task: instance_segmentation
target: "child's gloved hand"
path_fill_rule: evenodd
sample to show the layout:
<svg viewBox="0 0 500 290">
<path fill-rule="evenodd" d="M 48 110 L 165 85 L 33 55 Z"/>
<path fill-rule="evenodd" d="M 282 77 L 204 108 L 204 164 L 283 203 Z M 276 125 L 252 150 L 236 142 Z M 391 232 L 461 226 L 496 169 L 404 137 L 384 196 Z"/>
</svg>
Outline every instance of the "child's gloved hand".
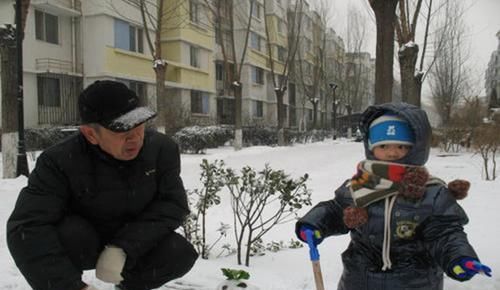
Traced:
<svg viewBox="0 0 500 290">
<path fill-rule="evenodd" d="M 307 243 L 307 231 L 308 231 L 312 232 L 313 242 L 313 243 L 315 246 L 321 243 L 323 239 L 319 230 L 314 228 L 314 227 L 307 225 L 302 225 L 299 230 L 299 237 L 302 241 Z"/>
<path fill-rule="evenodd" d="M 452 266 L 452 271 L 456 278 L 463 281 L 471 279 L 475 274 L 482 273 L 490 277 L 491 277 L 491 268 L 481 263 L 477 260 L 469 257 L 465 257 L 455 262 Z"/>
<path fill-rule="evenodd" d="M 407 169 L 399 183 L 399 193 L 403 196 L 407 198 L 414 199 L 420 199 L 424 194 L 426 189 L 425 185 L 429 178 L 429 174 L 424 167 L 414 167 Z"/>
<path fill-rule="evenodd" d="M 466 180 L 458 179 L 456 179 L 448 183 L 448 189 L 451 194 L 458 200 L 464 199 L 467 195 L 470 188 L 470 182 Z"/>
</svg>

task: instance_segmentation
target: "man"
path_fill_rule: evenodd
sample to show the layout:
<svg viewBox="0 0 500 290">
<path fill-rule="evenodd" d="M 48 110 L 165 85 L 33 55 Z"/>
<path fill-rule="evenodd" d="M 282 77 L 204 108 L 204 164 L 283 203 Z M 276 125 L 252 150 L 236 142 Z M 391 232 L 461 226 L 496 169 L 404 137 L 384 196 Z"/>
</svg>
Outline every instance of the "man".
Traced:
<svg viewBox="0 0 500 290">
<path fill-rule="evenodd" d="M 117 289 L 128 290 L 145 290 L 159 287 L 168 281 L 181 276 L 189 271 L 198 256 L 192 245 L 174 231 L 181 225 L 189 211 L 185 192 L 180 175 L 180 156 L 178 147 L 168 136 L 152 131 L 145 131 L 145 122 L 157 115 L 147 107 L 138 107 L 138 96 L 121 83 L 113 81 L 96 81 L 82 92 L 78 101 L 82 124 L 78 134 L 44 151 L 39 157 L 26 187 L 22 189 L 13 212 L 7 223 L 7 235 L 8 247 L 19 269 L 34 290 L 66 290 L 97 289 L 81 280 L 83 270 L 94 269 L 99 280 L 115 284 Z"/>
</svg>

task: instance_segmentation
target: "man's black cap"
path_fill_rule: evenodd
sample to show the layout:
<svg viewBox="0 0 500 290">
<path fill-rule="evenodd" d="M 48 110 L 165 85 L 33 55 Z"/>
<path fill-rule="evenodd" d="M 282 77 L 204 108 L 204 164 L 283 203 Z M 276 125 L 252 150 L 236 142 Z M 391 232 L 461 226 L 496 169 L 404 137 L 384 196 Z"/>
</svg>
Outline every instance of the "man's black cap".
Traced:
<svg viewBox="0 0 500 290">
<path fill-rule="evenodd" d="M 124 132 L 130 130 L 155 117 L 157 113 L 146 107 L 139 107 L 139 99 L 137 95 L 124 84 L 116 81 L 105 80 L 103 81 L 96 81 L 86 88 L 80 95 L 78 101 L 80 116 L 84 124 L 93 123 L 97 123 L 110 130 L 117 132 Z"/>
</svg>

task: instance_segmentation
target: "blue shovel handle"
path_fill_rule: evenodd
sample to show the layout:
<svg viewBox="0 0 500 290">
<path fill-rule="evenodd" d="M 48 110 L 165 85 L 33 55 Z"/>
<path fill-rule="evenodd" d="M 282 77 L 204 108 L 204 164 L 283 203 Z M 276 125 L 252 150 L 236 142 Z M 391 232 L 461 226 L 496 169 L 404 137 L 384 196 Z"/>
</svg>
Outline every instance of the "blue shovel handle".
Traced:
<svg viewBox="0 0 500 290">
<path fill-rule="evenodd" d="M 319 253 L 317 247 L 314 243 L 314 239 L 313 237 L 314 233 L 312 230 L 308 229 L 306 229 L 305 232 L 307 243 L 309 247 L 309 253 L 311 262 L 312 261 L 319 261 Z"/>
</svg>

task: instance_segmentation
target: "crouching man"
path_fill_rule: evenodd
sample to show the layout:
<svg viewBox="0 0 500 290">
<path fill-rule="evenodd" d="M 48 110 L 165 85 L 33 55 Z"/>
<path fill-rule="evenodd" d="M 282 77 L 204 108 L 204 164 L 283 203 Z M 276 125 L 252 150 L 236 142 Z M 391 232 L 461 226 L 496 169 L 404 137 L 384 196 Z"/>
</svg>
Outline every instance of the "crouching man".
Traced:
<svg viewBox="0 0 500 290">
<path fill-rule="evenodd" d="M 180 175 L 180 155 L 178 147 L 169 137 L 153 131 L 145 130 L 145 123 L 157 114 L 146 107 L 140 107 L 137 95 L 123 84 L 113 81 L 96 81 L 84 90 L 79 97 L 78 104 L 82 122 L 79 133 L 44 151 L 40 156 L 26 186 L 21 191 L 14 209 L 7 223 L 7 241 L 10 252 L 21 272 L 34 290 L 68 290 L 97 289 L 82 280 L 83 270 L 96 269 L 96 275 L 100 280 L 115 284 L 117 289 L 128 290 L 145 290 L 159 287 L 169 281 L 182 276 L 190 270 L 198 256 L 192 245 L 174 231 L 181 225 L 189 211 L 184 187 Z"/>
</svg>

